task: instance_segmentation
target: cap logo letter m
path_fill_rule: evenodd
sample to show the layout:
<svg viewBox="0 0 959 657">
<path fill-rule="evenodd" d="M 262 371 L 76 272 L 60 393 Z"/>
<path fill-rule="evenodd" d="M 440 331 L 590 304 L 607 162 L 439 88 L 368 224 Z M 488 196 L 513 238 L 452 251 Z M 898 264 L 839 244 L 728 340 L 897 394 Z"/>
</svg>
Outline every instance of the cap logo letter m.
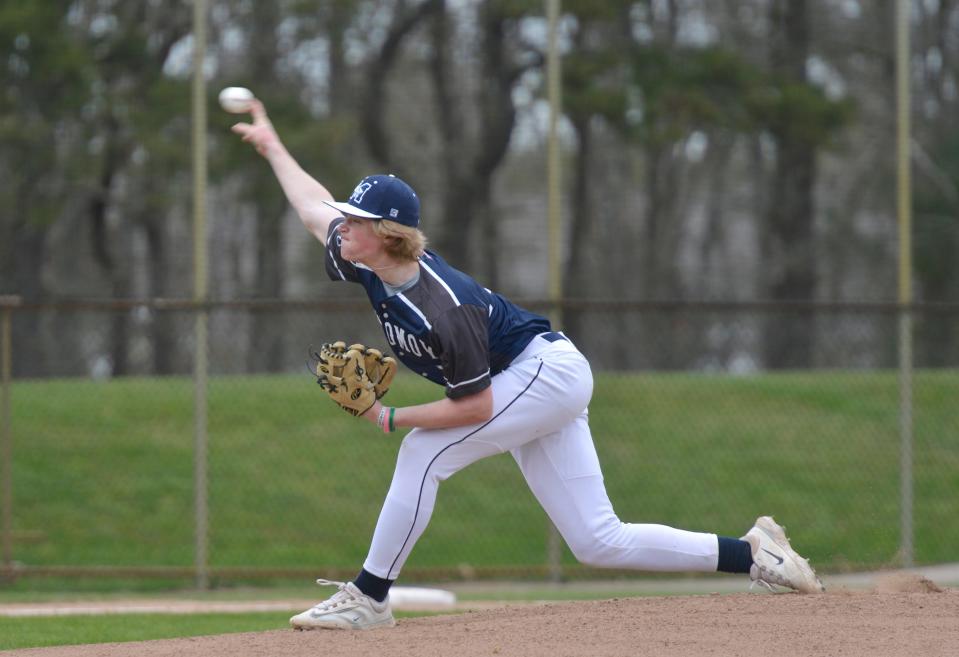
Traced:
<svg viewBox="0 0 959 657">
<path fill-rule="evenodd" d="M 367 182 L 360 182 L 355 188 L 350 196 L 350 200 L 358 204 L 362 203 L 363 198 L 372 186 L 372 184 Z"/>
</svg>

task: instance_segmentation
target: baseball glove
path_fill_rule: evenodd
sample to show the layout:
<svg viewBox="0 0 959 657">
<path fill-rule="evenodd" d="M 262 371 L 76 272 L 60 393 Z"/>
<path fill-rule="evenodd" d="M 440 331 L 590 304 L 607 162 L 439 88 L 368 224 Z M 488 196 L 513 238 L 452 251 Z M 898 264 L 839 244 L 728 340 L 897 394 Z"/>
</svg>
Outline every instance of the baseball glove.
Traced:
<svg viewBox="0 0 959 657">
<path fill-rule="evenodd" d="M 395 359 L 389 356 L 384 356 L 380 350 L 373 348 L 363 348 L 364 362 L 367 374 L 373 384 L 375 395 L 377 400 L 381 399 L 389 390 L 397 370 L 397 363 Z M 364 345 L 353 345 L 361 347 Z"/>
<path fill-rule="evenodd" d="M 313 353 L 318 383 L 336 404 L 354 416 L 362 415 L 374 405 L 375 401 L 385 395 L 395 375 L 397 362 L 391 357 L 384 357 L 379 350 L 366 348 L 363 344 L 353 344 L 347 347 L 344 341 L 323 344 L 319 353 Z"/>
</svg>

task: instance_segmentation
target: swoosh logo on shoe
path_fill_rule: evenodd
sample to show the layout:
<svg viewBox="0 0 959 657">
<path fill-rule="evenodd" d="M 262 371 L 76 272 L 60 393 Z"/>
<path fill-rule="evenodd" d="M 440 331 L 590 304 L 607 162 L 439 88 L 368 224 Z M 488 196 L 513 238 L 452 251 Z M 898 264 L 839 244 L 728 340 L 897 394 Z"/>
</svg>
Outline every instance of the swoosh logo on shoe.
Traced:
<svg viewBox="0 0 959 657">
<path fill-rule="evenodd" d="M 768 550 L 764 548 L 762 550 L 777 560 L 777 565 L 782 565 L 784 562 L 784 558 L 775 554 Z"/>
</svg>

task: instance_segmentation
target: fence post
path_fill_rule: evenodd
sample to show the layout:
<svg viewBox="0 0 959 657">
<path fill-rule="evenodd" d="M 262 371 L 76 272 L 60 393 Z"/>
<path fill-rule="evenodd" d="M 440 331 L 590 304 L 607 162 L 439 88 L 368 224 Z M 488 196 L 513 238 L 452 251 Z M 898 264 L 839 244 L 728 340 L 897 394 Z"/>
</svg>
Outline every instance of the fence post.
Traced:
<svg viewBox="0 0 959 657">
<path fill-rule="evenodd" d="M 549 294 L 552 305 L 550 319 L 557 331 L 561 328 L 562 315 L 559 303 L 562 297 L 561 250 L 562 221 L 560 200 L 561 192 L 561 161 L 557 126 L 561 110 L 561 61 L 559 55 L 557 35 L 561 0 L 545 0 L 548 25 L 547 82 L 550 109 L 547 163 L 549 246 L 548 255 Z M 561 538 L 554 524 L 549 521 L 547 541 L 547 565 L 549 582 L 559 582 L 562 578 L 561 551 Z"/>
<path fill-rule="evenodd" d="M 909 309 L 902 309 L 899 318 L 899 341 L 900 345 L 899 366 L 900 479 L 900 555 L 901 565 L 905 567 L 914 567 L 914 535 L 913 430 L 913 343 L 912 318 Z"/>
<path fill-rule="evenodd" d="M 192 103 L 193 191 L 194 301 L 205 305 L 208 300 L 207 241 L 206 233 L 207 141 L 206 90 L 204 68 L 207 34 L 207 0 L 194 0 L 193 28 L 194 48 Z M 207 423 L 208 331 L 208 307 L 201 305 L 195 312 L 194 407 L 194 496 L 195 518 L 195 582 L 198 589 L 209 588 L 209 531 L 207 451 L 208 447 Z"/>
<path fill-rule="evenodd" d="M 902 566 L 911 567 L 914 563 L 913 474 L 913 392 L 912 388 L 913 358 L 913 321 L 909 307 L 912 303 L 912 202 L 910 156 L 911 123 L 909 11 L 908 0 L 896 0 L 896 88 L 897 124 L 896 137 L 897 172 L 897 212 L 899 231 L 899 347 L 900 436 L 901 443 L 900 454 L 901 518 L 900 554 Z"/>
<path fill-rule="evenodd" d="M 0 480 L 2 484 L 0 491 L 0 538 L 2 556 L 4 579 L 13 579 L 13 550 L 12 521 L 13 511 L 12 458 L 11 404 L 10 399 L 11 392 L 12 352 L 12 318 L 13 308 L 20 303 L 19 297 L 9 296 L 0 296 Z"/>
</svg>

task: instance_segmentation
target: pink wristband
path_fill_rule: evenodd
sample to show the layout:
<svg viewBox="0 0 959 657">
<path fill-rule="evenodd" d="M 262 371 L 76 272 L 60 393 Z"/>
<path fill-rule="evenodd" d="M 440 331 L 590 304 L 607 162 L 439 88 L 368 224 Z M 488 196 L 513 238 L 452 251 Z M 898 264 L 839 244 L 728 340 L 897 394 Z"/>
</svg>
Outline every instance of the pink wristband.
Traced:
<svg viewBox="0 0 959 657">
<path fill-rule="evenodd" d="M 381 423 L 381 427 L 384 433 L 389 433 L 394 432 L 395 428 L 393 424 L 393 418 L 396 407 L 384 407 L 383 411 L 384 415 Z M 388 408 L 388 417 L 386 414 L 387 409 Z"/>
</svg>

